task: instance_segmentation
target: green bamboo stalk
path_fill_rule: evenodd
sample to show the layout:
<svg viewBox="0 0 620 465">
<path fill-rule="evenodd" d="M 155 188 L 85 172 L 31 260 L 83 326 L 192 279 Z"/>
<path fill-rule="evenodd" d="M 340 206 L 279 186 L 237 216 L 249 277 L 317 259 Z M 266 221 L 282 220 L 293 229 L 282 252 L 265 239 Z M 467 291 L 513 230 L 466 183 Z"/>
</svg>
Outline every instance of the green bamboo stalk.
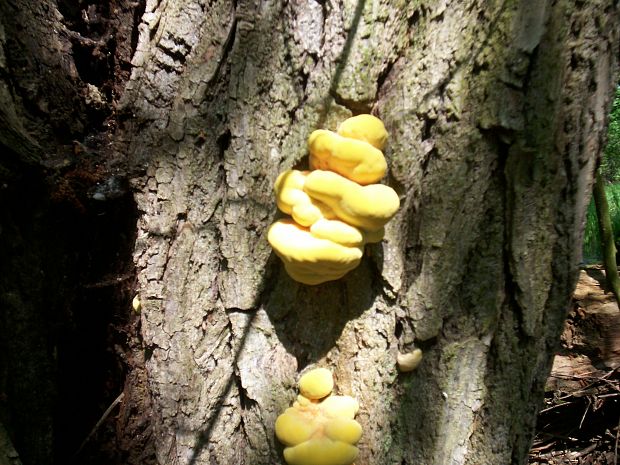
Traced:
<svg viewBox="0 0 620 465">
<path fill-rule="evenodd" d="M 616 262 L 616 249 L 614 241 L 614 236 L 605 192 L 604 183 L 599 171 L 597 171 L 593 192 L 598 220 L 601 248 L 606 275 L 606 280 L 608 288 L 613 292 L 620 307 L 620 279 Z"/>
</svg>

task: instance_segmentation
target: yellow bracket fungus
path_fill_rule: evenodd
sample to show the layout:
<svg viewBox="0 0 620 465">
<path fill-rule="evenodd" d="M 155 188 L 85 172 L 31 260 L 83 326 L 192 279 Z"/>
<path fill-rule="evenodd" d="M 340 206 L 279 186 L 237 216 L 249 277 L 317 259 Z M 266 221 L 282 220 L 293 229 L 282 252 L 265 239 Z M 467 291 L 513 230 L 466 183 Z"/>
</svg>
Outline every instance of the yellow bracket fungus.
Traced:
<svg viewBox="0 0 620 465">
<path fill-rule="evenodd" d="M 338 218 L 350 224 L 369 231 L 376 231 L 382 228 L 396 213 L 400 205 L 399 197 L 393 189 L 385 185 L 377 184 L 362 186 L 333 172 L 317 170 L 310 173 L 307 177 L 303 188 L 313 199 L 321 201 L 331 207 Z"/>
<path fill-rule="evenodd" d="M 310 400 L 315 400 L 323 398 L 330 394 L 334 386 L 332 374 L 327 368 L 318 368 L 313 370 L 312 370 L 301 377 L 299 383 L 299 387 L 301 395 Z"/>
<path fill-rule="evenodd" d="M 351 465 L 358 455 L 357 443 L 362 435 L 361 425 L 353 419 L 359 408 L 357 401 L 349 396 L 330 396 L 333 386 L 333 379 L 330 371 L 324 368 L 318 368 L 307 373 L 301 378 L 299 383 L 301 394 L 293 405 L 277 418 L 275 425 L 276 436 L 286 447 L 284 451 L 284 458 L 289 465 Z"/>
<path fill-rule="evenodd" d="M 340 136 L 365 141 L 369 143 L 379 150 L 383 150 L 388 137 L 388 134 L 381 120 L 369 114 L 362 114 L 357 116 L 349 118 L 340 124 L 337 131 Z"/>
<path fill-rule="evenodd" d="M 140 313 L 141 309 L 141 303 L 139 295 L 137 295 L 133 298 L 132 302 L 132 306 L 133 310 L 137 313 Z"/>
<path fill-rule="evenodd" d="M 372 115 L 359 115 L 343 121 L 338 130 L 338 134 L 323 130 L 314 131 L 309 138 L 310 164 L 314 171 L 287 170 L 279 175 L 274 186 L 278 208 L 283 212 L 292 216 L 292 220 L 281 220 L 272 225 L 268 233 L 268 239 L 276 254 L 283 260 L 286 270 L 293 279 L 311 285 L 338 279 L 356 267 L 360 262 L 365 244 L 379 242 L 383 239 L 385 225 L 397 212 L 400 202 L 397 193 L 388 186 L 373 183 L 384 177 L 387 167 L 382 151 L 387 139 L 387 133 L 382 122 Z"/>
<path fill-rule="evenodd" d="M 310 169 L 332 170 L 360 184 L 365 185 L 378 182 L 385 174 L 387 170 L 387 164 L 382 152 L 367 142 L 345 137 L 327 130 L 316 130 L 310 136 L 308 143 L 310 154 Z"/>
<path fill-rule="evenodd" d="M 283 261 L 286 270 L 292 278 L 300 282 L 311 285 L 338 279 L 359 265 L 363 252 L 363 246 L 346 246 L 330 240 L 316 237 L 307 229 L 290 220 L 279 220 L 270 227 L 268 234 L 268 240 L 276 253 Z"/>
<path fill-rule="evenodd" d="M 333 219 L 335 215 L 330 208 L 318 201 L 312 199 L 303 189 L 308 172 L 304 172 L 296 170 L 287 170 L 279 175 L 274 186 L 278 208 L 285 213 L 291 215 L 296 222 L 302 226 L 309 227 L 320 219 L 324 218 Z"/>
<path fill-rule="evenodd" d="M 423 357 L 422 349 L 417 348 L 410 352 L 404 354 L 399 352 L 397 355 L 397 363 L 399 370 L 403 372 L 407 372 L 415 370 L 421 362 Z"/>
</svg>

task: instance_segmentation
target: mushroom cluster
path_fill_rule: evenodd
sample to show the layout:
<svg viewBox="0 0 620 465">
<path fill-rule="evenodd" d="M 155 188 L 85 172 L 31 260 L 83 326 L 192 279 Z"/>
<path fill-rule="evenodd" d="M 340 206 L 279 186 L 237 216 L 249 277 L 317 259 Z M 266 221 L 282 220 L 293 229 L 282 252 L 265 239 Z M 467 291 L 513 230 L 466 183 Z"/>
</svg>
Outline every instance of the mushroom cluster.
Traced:
<svg viewBox="0 0 620 465">
<path fill-rule="evenodd" d="M 371 115 L 363 114 L 348 119 L 341 123 L 336 133 L 326 130 L 315 130 L 308 139 L 310 171 L 288 170 L 279 175 L 275 184 L 275 191 L 278 208 L 292 217 L 278 221 L 271 226 L 268 233 L 268 240 L 277 255 L 283 260 L 285 268 L 292 278 L 302 283 L 312 285 L 338 279 L 359 265 L 365 244 L 381 241 L 384 235 L 384 226 L 396 213 L 401 203 L 395 191 L 386 185 L 376 184 L 386 173 L 387 163 L 382 152 L 388 136 L 382 121 Z"/>
<path fill-rule="evenodd" d="M 330 395 L 334 386 L 331 372 L 325 368 L 317 368 L 306 373 L 299 381 L 300 394 L 294 404 L 278 417 L 275 424 L 275 433 L 280 442 L 287 446 L 284 450 L 284 458 L 289 465 L 351 465 L 358 455 L 358 448 L 354 446 L 360 439 L 362 432 L 361 425 L 353 419 L 359 408 L 358 402 L 350 396 Z"/>
</svg>

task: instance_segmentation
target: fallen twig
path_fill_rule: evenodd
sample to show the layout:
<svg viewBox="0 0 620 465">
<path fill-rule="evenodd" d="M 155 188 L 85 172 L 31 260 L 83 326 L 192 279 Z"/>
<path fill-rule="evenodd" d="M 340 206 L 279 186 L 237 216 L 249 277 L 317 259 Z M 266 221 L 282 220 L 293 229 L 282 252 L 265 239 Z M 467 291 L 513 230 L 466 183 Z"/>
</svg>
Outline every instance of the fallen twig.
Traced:
<svg viewBox="0 0 620 465">
<path fill-rule="evenodd" d="M 75 452 L 74 457 L 77 457 L 91 438 L 96 432 L 101 425 L 107 418 L 115 407 L 121 402 L 124 396 L 124 393 L 121 393 L 111 404 L 105 411 L 88 435 L 81 444 L 77 451 Z"/>
</svg>

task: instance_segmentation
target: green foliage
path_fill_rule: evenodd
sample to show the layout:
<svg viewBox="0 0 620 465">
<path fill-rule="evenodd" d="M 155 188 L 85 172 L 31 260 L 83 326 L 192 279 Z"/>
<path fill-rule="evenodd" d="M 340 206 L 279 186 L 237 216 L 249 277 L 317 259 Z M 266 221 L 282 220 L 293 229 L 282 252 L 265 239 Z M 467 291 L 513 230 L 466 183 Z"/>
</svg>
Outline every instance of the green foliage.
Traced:
<svg viewBox="0 0 620 465">
<path fill-rule="evenodd" d="M 584 236 L 583 256 L 585 262 L 599 262 L 602 256 L 600 246 L 600 240 L 596 212 L 593 199 L 591 199 L 587 214 Z M 613 231 L 616 244 L 620 244 L 620 183 L 608 184 L 605 188 L 606 195 L 609 208 Z"/>
<path fill-rule="evenodd" d="M 608 135 L 608 139 L 600 169 L 601 175 L 606 181 L 614 183 L 620 181 L 620 86 L 616 88 L 616 92 L 609 120 Z"/>
<path fill-rule="evenodd" d="M 611 220 L 616 244 L 620 244 L 620 86 L 617 86 L 616 91 L 609 118 L 608 139 L 603 155 L 602 161 L 599 169 L 602 177 L 608 183 L 605 189 L 610 211 Z M 584 234 L 583 257 L 585 262 L 599 262 L 602 256 L 600 246 L 600 242 L 596 211 L 593 198 L 588 208 Z"/>
</svg>

